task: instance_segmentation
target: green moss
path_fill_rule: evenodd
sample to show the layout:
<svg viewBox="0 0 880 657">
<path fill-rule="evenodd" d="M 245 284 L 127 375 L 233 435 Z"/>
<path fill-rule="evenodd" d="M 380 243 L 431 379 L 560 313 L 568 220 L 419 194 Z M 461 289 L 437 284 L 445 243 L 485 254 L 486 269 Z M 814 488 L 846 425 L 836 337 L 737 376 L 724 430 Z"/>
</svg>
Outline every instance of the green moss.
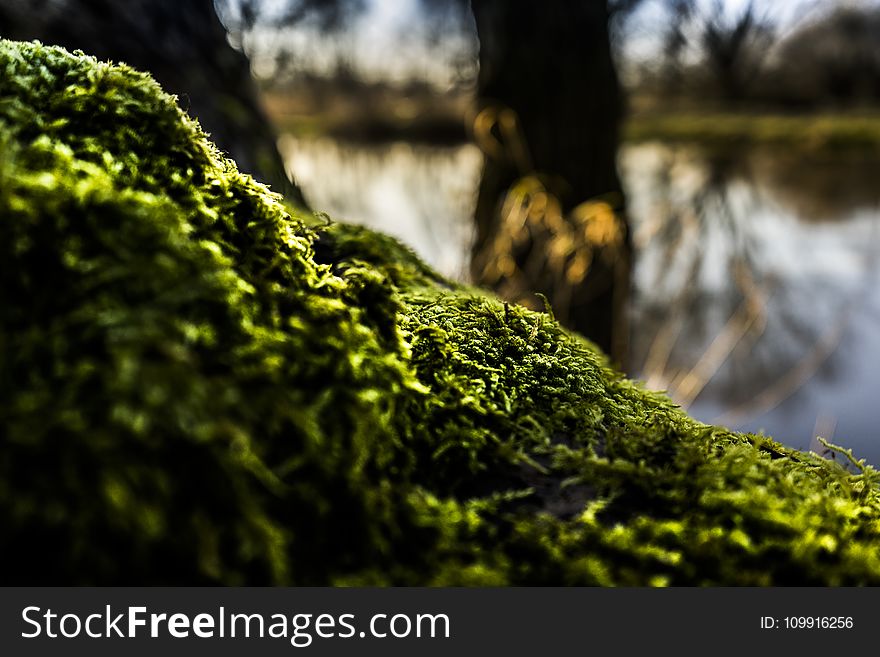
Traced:
<svg viewBox="0 0 880 657">
<path fill-rule="evenodd" d="M 698 424 L 658 394 L 646 392 L 614 371 L 589 343 L 563 330 L 546 314 L 532 312 L 442 279 L 397 242 L 362 229 L 289 214 L 275 194 L 237 171 L 147 75 L 39 44 L 0 42 L 0 518 L 3 583 L 442 584 L 880 584 L 880 495 L 876 472 L 865 466 L 854 475 L 833 462 L 789 450 L 768 439 Z"/>
</svg>

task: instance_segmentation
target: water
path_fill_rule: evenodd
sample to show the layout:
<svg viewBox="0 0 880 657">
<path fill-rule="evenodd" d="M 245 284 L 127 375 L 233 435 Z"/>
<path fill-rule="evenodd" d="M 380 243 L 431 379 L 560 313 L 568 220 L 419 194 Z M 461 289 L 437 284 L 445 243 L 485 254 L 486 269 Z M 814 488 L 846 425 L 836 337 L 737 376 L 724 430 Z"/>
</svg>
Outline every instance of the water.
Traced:
<svg viewBox="0 0 880 657">
<path fill-rule="evenodd" d="M 874 177 L 880 158 L 866 154 L 808 156 L 758 149 L 713 156 L 694 147 L 641 144 L 621 149 L 620 167 L 627 193 L 637 255 L 631 316 L 632 342 L 628 371 L 654 389 L 664 389 L 698 419 L 748 431 L 763 431 L 799 449 L 823 450 L 816 434 L 853 449 L 858 457 L 880 465 L 880 198 Z M 443 274 L 465 279 L 472 232 L 471 221 L 482 159 L 471 144 L 444 148 L 404 144 L 354 145 L 328 139 L 299 139 L 288 136 L 281 141 L 289 164 L 312 205 L 339 219 L 363 224 L 400 237 Z"/>
<path fill-rule="evenodd" d="M 620 167 L 628 190 L 638 256 L 633 307 L 633 343 L 629 369 L 651 387 L 667 390 L 697 418 L 743 430 L 762 431 L 800 449 L 822 450 L 816 434 L 853 448 L 858 456 L 880 464 L 880 394 L 880 200 L 877 187 L 864 176 L 878 165 L 855 156 L 815 156 L 797 161 L 780 152 L 754 150 L 719 159 L 691 148 L 642 145 L 623 150 Z"/>
<path fill-rule="evenodd" d="M 466 145 L 447 148 L 413 145 L 401 142 L 376 145 L 349 144 L 326 138 L 296 139 L 288 135 L 281 139 L 279 145 L 288 165 L 312 206 L 327 213 L 335 219 L 365 225 L 396 237 L 410 246 L 438 271 L 452 278 L 464 280 L 469 268 L 467 259 L 474 232 L 469 217 L 473 215 L 482 157 L 476 146 Z"/>
</svg>

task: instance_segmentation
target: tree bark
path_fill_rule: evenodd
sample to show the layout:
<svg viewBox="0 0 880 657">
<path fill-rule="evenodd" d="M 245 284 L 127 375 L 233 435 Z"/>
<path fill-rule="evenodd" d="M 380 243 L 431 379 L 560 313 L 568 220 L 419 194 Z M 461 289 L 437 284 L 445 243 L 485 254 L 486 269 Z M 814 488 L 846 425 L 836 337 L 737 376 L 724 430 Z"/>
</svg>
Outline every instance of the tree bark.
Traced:
<svg viewBox="0 0 880 657">
<path fill-rule="evenodd" d="M 629 289 L 631 250 L 616 162 L 622 104 L 618 80 L 610 48 L 607 5 L 602 0 L 525 2 L 472 0 L 480 47 L 475 137 L 486 153 L 476 212 L 476 236 L 472 264 L 473 279 L 512 300 L 535 306 L 535 293 L 545 294 L 558 319 L 592 340 L 618 361 L 624 360 L 626 344 L 625 306 Z"/>
<path fill-rule="evenodd" d="M 288 177 L 276 143 L 275 135 L 259 102 L 247 58 L 228 44 L 225 30 L 216 13 L 213 0 L 64 0 L 60 2 L 41 0 L 4 0 L 0 10 L 0 35 L 21 40 L 36 39 L 73 50 L 79 49 L 98 58 L 122 62 L 151 73 L 167 92 L 178 95 L 181 107 L 198 120 L 217 146 L 235 160 L 241 170 L 251 174 L 303 208 L 306 204 L 300 190 Z"/>
</svg>

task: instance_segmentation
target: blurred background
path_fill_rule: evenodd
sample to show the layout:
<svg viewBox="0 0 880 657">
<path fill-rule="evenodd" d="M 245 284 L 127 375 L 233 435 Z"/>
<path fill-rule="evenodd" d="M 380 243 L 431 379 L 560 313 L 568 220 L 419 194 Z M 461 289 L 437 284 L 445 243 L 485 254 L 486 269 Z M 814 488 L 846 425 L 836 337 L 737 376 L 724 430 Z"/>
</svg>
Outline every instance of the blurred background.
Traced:
<svg viewBox="0 0 880 657">
<path fill-rule="evenodd" d="M 817 435 L 853 449 L 856 456 L 880 465 L 880 132 L 880 2 L 873 0 L 603 0 L 519 2 L 496 0 L 6 0 L 0 6 L 0 36 L 56 43 L 151 71 L 242 168 L 284 193 L 291 203 L 397 236 L 446 276 L 490 287 L 506 298 L 540 309 L 548 302 L 557 318 L 598 342 L 628 374 L 664 391 L 700 420 L 768 434 L 799 449 L 825 450 Z"/>
</svg>

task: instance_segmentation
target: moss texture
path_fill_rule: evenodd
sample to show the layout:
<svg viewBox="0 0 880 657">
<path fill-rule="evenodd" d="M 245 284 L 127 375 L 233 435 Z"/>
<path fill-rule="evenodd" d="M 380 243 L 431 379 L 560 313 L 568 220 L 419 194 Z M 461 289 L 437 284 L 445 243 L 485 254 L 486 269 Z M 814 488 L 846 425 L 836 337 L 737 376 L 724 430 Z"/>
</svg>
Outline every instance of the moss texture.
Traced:
<svg viewBox="0 0 880 657">
<path fill-rule="evenodd" d="M 880 494 L 876 472 L 863 464 L 850 469 L 754 435 L 742 435 L 693 421 L 662 395 L 647 392 L 612 370 L 588 342 L 561 329 L 549 314 L 530 312 L 444 280 L 397 242 L 363 229 L 290 214 L 276 195 L 236 170 L 148 76 L 56 48 L 0 41 L 0 571 L 1 583 L 364 584 L 585 584 L 589 585 L 880 584 Z"/>
</svg>

